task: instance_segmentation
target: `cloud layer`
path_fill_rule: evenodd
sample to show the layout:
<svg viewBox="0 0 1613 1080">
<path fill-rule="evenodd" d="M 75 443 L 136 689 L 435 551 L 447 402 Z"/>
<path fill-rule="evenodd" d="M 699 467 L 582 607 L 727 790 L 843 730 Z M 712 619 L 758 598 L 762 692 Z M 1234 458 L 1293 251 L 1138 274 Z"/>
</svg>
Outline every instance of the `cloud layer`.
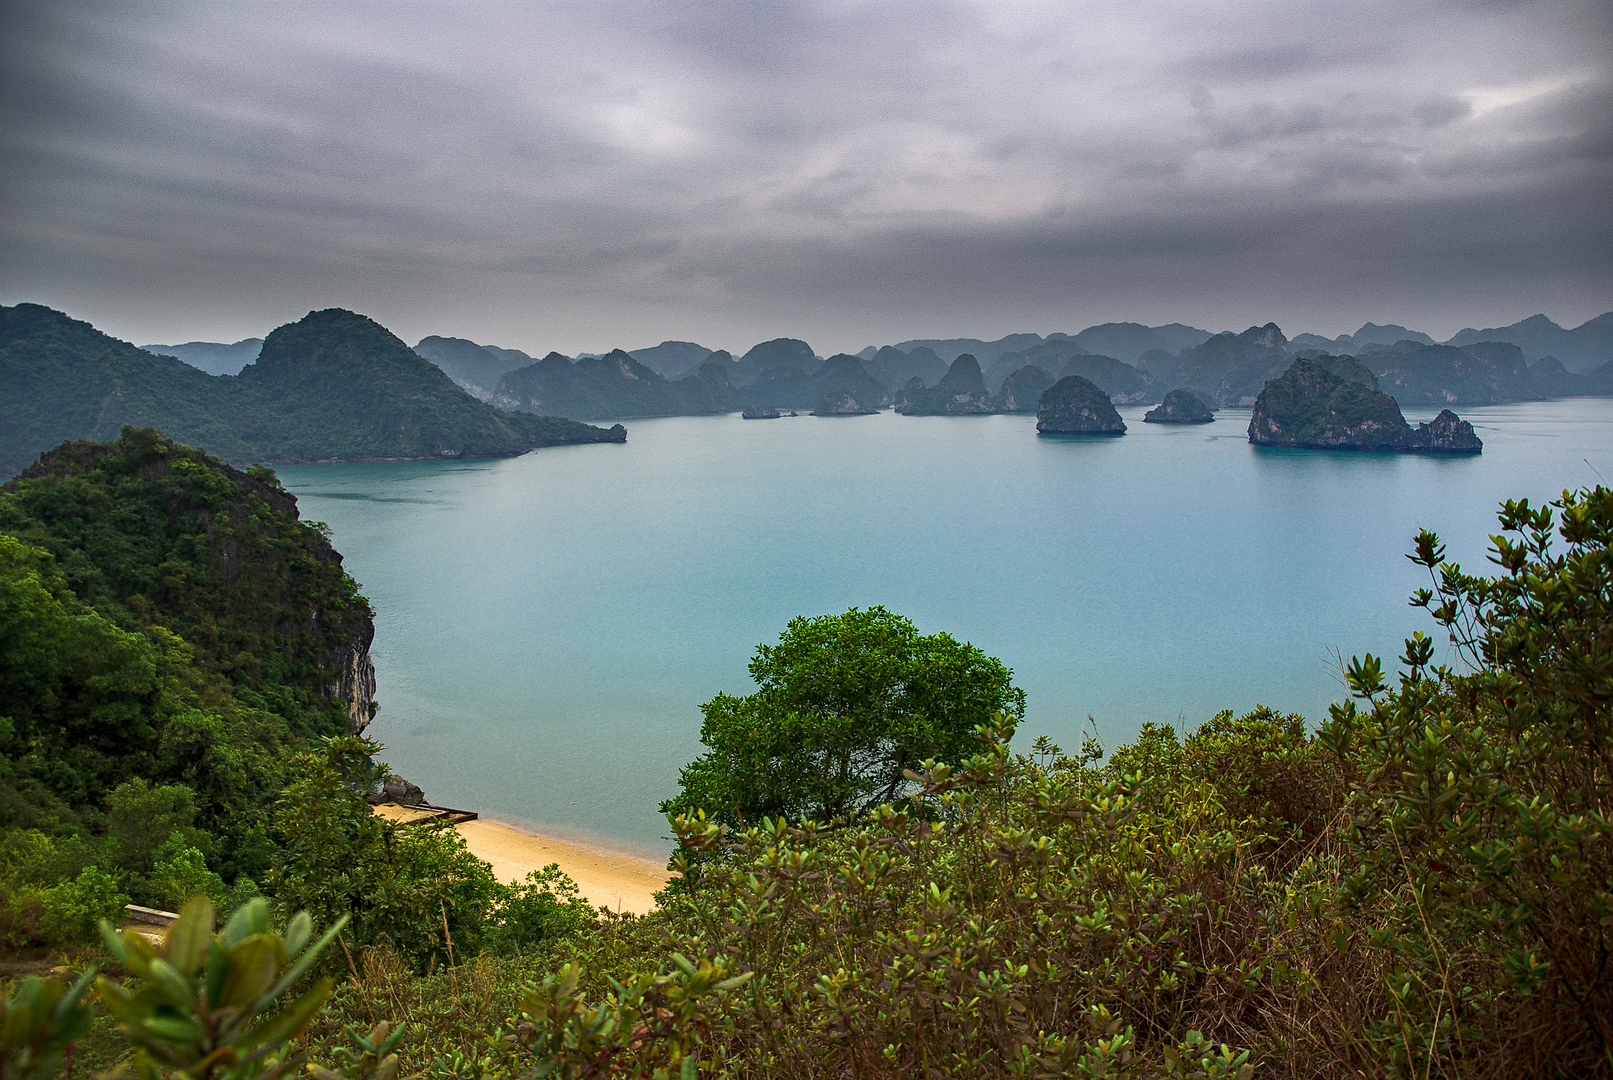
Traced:
<svg viewBox="0 0 1613 1080">
<path fill-rule="evenodd" d="M 1569 325 L 1613 307 L 1613 19 L 1606 2 L 953 3 L 415 4 L 73 3 L 7 4 L 0 88 L 0 299 L 51 302 L 135 340 L 243 337 L 329 304 L 359 308 L 409 337 L 445 332 L 535 351 L 647 345 L 671 336 L 739 350 L 765 336 L 805 336 L 822 352 L 921 335 L 1072 329 L 1100 320 L 1189 321 L 1215 330 L 1275 318 L 1289 331 L 1347 332 L 1369 318 L 1448 332 L 1544 312 Z"/>
</svg>

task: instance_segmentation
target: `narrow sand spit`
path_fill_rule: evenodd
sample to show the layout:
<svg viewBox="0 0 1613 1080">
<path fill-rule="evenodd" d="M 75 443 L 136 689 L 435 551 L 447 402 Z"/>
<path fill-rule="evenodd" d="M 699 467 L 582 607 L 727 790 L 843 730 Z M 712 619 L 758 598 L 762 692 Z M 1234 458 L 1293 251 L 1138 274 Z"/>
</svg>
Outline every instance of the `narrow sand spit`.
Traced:
<svg viewBox="0 0 1613 1080">
<path fill-rule="evenodd" d="M 556 839 L 503 823 L 483 818 L 455 825 L 472 853 L 489 863 L 500 880 L 511 883 L 523 880 L 527 874 L 554 862 L 575 881 L 582 895 L 596 906 L 642 915 L 654 907 L 653 894 L 664 886 L 669 878 L 664 864 L 594 846 Z M 403 822 L 421 816 L 417 810 L 393 805 L 375 806 L 375 813 Z"/>
</svg>

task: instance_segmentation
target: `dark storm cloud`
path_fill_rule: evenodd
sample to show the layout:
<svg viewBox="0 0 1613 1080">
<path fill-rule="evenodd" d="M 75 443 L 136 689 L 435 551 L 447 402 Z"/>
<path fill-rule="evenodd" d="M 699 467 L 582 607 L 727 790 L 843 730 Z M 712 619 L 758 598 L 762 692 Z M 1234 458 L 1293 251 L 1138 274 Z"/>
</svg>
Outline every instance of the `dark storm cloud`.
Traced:
<svg viewBox="0 0 1613 1080">
<path fill-rule="evenodd" d="M 534 349 L 578 349 L 687 337 L 735 349 L 784 332 L 828 350 L 922 334 L 1067 329 L 1110 318 L 1193 321 L 1216 329 L 1275 318 L 1290 330 L 1348 331 L 1370 318 L 1448 332 L 1464 324 L 1492 325 L 1543 310 L 1568 323 L 1613 307 L 1613 38 L 1606 3 L 987 3 L 429 4 L 63 3 L 7 5 L 0 113 L 0 179 L 7 209 L 0 238 L 0 299 L 53 302 L 132 338 L 242 337 L 330 303 L 359 308 L 411 338 L 438 331 Z"/>
</svg>

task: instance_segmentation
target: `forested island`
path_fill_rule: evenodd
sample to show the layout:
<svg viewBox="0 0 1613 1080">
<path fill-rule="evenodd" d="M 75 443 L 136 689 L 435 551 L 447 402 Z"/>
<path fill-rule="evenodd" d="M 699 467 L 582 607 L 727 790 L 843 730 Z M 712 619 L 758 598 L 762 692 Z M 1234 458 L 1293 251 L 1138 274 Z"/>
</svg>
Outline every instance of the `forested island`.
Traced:
<svg viewBox="0 0 1613 1080">
<path fill-rule="evenodd" d="M 750 694 L 720 694 L 702 705 L 701 754 L 666 801 L 676 876 L 646 917 L 592 909 L 556 867 L 504 886 L 450 827 L 402 827 L 370 813 L 389 777 L 363 727 L 374 713 L 370 609 L 327 539 L 264 467 L 243 472 L 151 431 L 129 428 L 111 443 L 68 442 L 0 489 L 0 875 L 0 930 L 8 963 L 52 956 L 68 970 L 7 983 L 1 1052 L 8 1075 L 44 1078 L 113 1066 L 203 1076 L 208 1055 L 237 1062 L 228 1076 L 268 1080 L 312 1060 L 316 1078 L 594 1076 L 1108 1076 L 1609 1075 L 1613 979 L 1607 963 L 1607 882 L 1613 879 L 1613 609 L 1613 491 L 1598 487 L 1501 507 L 1494 578 L 1466 574 L 1425 531 L 1410 546 L 1430 583 L 1411 598 L 1461 666 L 1434 664 L 1434 639 L 1417 629 L 1393 664 L 1368 654 L 1341 665 L 1348 694 L 1323 717 L 1223 712 L 1192 732 L 1151 724 L 1128 746 L 1013 744 L 1026 699 L 1001 659 L 880 607 L 794 620 L 754 654 Z M 108 929 L 129 900 L 184 913 L 160 946 Z"/>
<path fill-rule="evenodd" d="M 1442 410 L 1434 420 L 1412 429 L 1403 416 L 1395 398 L 1379 390 L 1376 376 L 1349 356 L 1296 360 L 1281 377 L 1268 382 L 1255 403 L 1248 430 L 1250 443 L 1267 446 L 1414 452 L 1481 453 L 1482 445 L 1470 425 L 1448 410 Z"/>
<path fill-rule="evenodd" d="M 607 430 L 560 417 L 501 411 L 476 400 L 384 328 L 361 315 L 336 308 L 312 313 L 267 335 L 255 360 L 236 375 L 212 376 L 173 357 L 156 355 L 105 335 L 88 324 L 37 304 L 0 307 L 0 476 L 11 476 L 63 439 L 107 439 L 126 425 L 155 427 L 232 463 L 262 463 L 511 456 L 544 446 L 625 440 L 622 427 Z"/>
</svg>

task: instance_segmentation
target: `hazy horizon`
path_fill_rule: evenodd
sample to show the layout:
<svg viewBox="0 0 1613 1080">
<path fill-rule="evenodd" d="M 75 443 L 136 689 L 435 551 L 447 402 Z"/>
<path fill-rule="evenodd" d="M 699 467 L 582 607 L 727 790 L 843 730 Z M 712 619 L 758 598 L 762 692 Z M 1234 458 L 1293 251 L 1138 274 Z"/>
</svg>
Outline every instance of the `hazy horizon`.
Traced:
<svg viewBox="0 0 1613 1080">
<path fill-rule="evenodd" d="M 1011 334 L 1029 332 L 1038 334 L 1045 338 L 1054 333 L 1076 334 L 1085 329 L 1102 324 L 1096 323 L 1084 326 L 1050 329 L 1022 328 L 989 335 L 963 333 L 946 335 L 926 334 L 913 334 L 887 341 L 870 341 L 858 346 L 828 350 L 818 347 L 810 339 L 806 339 L 820 356 L 828 356 L 837 353 L 855 353 L 866 347 L 873 346 L 895 345 L 903 341 L 933 339 L 977 339 L 989 342 L 998 340 Z M 594 348 L 580 349 L 566 355 L 574 356 L 585 355 L 602 355 L 614 349 L 622 349 L 629 352 L 635 352 L 671 341 L 690 341 L 708 348 L 717 349 L 726 349 L 737 358 L 760 341 L 734 346 L 726 343 L 714 345 L 708 342 L 702 342 L 686 337 L 672 337 L 640 344 L 615 343 Z M 412 347 L 425 337 L 432 336 L 450 337 L 471 340 L 480 345 L 520 349 L 536 358 L 557 350 L 549 348 L 526 348 L 504 342 L 483 340 L 468 334 L 427 334 L 410 338 L 398 334 Z M 194 338 L 183 339 L 175 338 L 160 342 L 129 341 L 133 344 L 154 346 L 158 344 L 170 347 L 202 343 L 228 346 L 255 338 L 260 339 L 266 337 L 270 329 L 229 341 Z M 1365 320 L 1340 334 L 1323 335 L 1335 338 L 1344 334 L 1353 334 L 1370 322 L 1381 326 L 1398 325 L 1394 320 Z M 1229 331 L 1242 332 L 1250 327 L 1216 327 L 1202 326 L 1197 328 L 1207 330 L 1213 334 Z M 1304 333 L 1316 333 L 1310 330 L 1281 327 L 1286 337 L 1292 338 Z M 1567 329 L 1572 329 L 1585 320 L 1572 323 L 1564 323 L 1560 320 L 1552 320 Z M 1158 327 L 1181 321 L 1171 320 L 1147 325 Z M 1434 335 L 1438 341 L 1448 339 L 1453 334 Z M 1420 326 L 1405 326 L 1410 331 L 1424 331 Z M 1495 326 L 1475 327 L 1471 329 L 1500 328 Z M 1105 320 L 1105 322 L 1120 322 L 1125 320 Z M 1506 325 L 1520 321 L 1511 319 Z M 762 341 L 773 340 L 763 337 Z M 105 332 L 107 328 L 97 327 Z"/>
<path fill-rule="evenodd" d="M 1613 307 L 1613 15 L 1605 0 L 1488 3 L 1286 0 L 1239 6 L 1186 2 L 1079 9 L 1041 3 L 498 3 L 451 9 L 432 4 L 113 3 L 8 3 L 2 12 L 0 301 L 46 303 L 132 342 L 238 341 L 331 305 L 366 313 L 411 343 L 434 333 L 543 354 L 646 347 L 671 338 L 738 351 L 775 336 L 802 337 L 824 354 L 913 338 L 1071 332 L 1099 322 L 1185 323 L 1216 331 L 1275 321 L 1288 333 L 1348 334 L 1365 322 L 1398 323 L 1441 338 L 1542 313 L 1570 328 Z"/>
</svg>

